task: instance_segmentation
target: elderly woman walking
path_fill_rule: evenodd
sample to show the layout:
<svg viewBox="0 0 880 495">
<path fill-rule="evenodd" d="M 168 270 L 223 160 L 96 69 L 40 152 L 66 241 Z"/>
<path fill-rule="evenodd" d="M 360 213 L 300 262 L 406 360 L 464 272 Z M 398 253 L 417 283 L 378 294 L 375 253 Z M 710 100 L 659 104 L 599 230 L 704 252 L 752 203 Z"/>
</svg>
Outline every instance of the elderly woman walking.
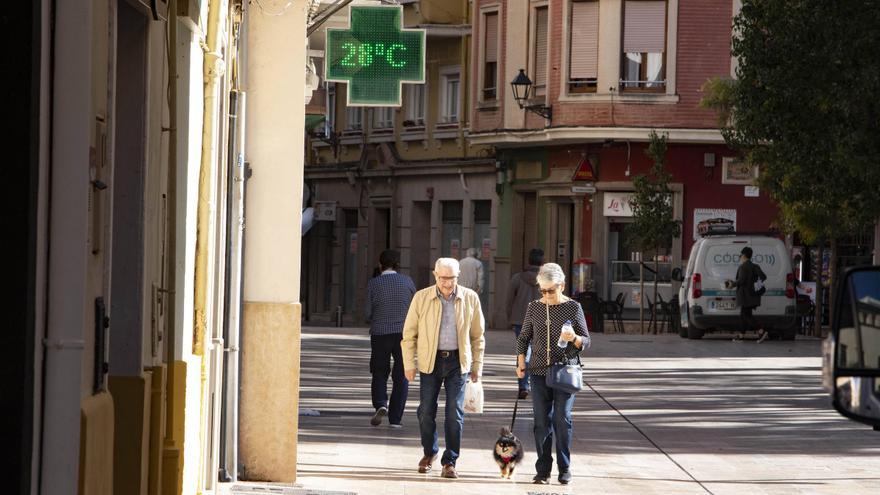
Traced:
<svg viewBox="0 0 880 495">
<path fill-rule="evenodd" d="M 535 465 L 536 474 L 533 480 L 535 484 L 549 484 L 553 460 L 551 451 L 555 432 L 558 475 L 560 484 L 568 484 L 572 478 L 570 470 L 570 451 L 572 435 L 572 411 L 575 395 L 561 390 L 548 387 L 545 382 L 547 371 L 552 363 L 576 364 L 580 351 L 590 346 L 590 338 L 582 309 L 579 303 L 563 295 L 565 276 L 561 267 L 553 262 L 542 266 L 537 276 L 542 298 L 529 303 L 520 333 L 516 343 L 517 363 L 516 375 L 521 378 L 526 374 L 526 353 L 531 343 L 532 354 L 528 366 L 530 376 L 534 414 L 534 433 L 538 458 Z M 574 332 L 562 332 L 563 327 L 569 321 Z"/>
</svg>

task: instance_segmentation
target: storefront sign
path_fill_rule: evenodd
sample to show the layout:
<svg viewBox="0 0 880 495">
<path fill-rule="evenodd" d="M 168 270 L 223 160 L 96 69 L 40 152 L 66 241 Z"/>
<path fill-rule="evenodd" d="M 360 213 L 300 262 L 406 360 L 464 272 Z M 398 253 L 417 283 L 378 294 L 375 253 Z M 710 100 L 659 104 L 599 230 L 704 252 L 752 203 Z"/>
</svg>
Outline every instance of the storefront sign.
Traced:
<svg viewBox="0 0 880 495">
<path fill-rule="evenodd" d="M 597 192 L 597 188 L 591 184 L 581 186 L 572 186 L 571 189 L 572 193 L 577 194 L 593 194 Z"/>
<path fill-rule="evenodd" d="M 744 189 L 744 196 L 747 197 L 759 197 L 760 193 L 760 191 L 758 186 L 745 186 Z"/>
<path fill-rule="evenodd" d="M 450 244 L 450 257 L 457 259 L 460 258 L 460 239 L 451 239 Z"/>
<path fill-rule="evenodd" d="M 722 157 L 722 184 L 735 184 L 752 185 L 755 179 L 758 175 L 758 166 L 753 167 L 744 160 L 736 157 Z"/>
<path fill-rule="evenodd" d="M 736 209 L 718 209 L 694 208 L 693 235 L 693 239 L 696 240 L 700 237 L 699 231 L 701 224 L 705 227 L 713 226 L 729 226 L 734 232 L 736 229 Z"/>
<path fill-rule="evenodd" d="M 357 255 L 358 245 L 358 234 L 353 232 L 354 233 L 350 233 L 349 242 L 349 254 L 353 255 Z"/>
<path fill-rule="evenodd" d="M 314 208 L 316 221 L 336 221 L 336 201 L 316 201 Z"/>
<path fill-rule="evenodd" d="M 603 205 L 603 212 L 604 216 L 617 217 L 633 217 L 633 212 L 631 206 L 631 201 L 634 194 L 632 193 L 612 193 L 606 192 L 604 194 Z"/>
<path fill-rule="evenodd" d="M 426 30 L 422 29 L 403 29 L 403 6 L 352 6 L 350 10 L 350 25 L 349 29 L 328 28 L 326 36 L 326 81 L 347 83 L 347 106 L 401 106 L 401 83 L 424 83 Z"/>
</svg>

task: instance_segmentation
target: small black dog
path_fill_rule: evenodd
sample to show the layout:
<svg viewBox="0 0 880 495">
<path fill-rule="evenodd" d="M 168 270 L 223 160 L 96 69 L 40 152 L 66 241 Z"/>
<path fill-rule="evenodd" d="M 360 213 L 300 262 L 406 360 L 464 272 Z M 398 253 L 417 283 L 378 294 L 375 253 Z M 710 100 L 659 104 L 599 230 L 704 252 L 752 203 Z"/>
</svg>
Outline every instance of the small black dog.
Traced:
<svg viewBox="0 0 880 495">
<path fill-rule="evenodd" d="M 496 442 L 493 451 L 493 456 L 501 471 L 501 477 L 510 479 L 513 474 L 516 467 L 522 460 L 524 455 L 522 444 L 518 438 L 513 434 L 509 428 L 503 427 L 499 433 L 499 437 Z"/>
</svg>

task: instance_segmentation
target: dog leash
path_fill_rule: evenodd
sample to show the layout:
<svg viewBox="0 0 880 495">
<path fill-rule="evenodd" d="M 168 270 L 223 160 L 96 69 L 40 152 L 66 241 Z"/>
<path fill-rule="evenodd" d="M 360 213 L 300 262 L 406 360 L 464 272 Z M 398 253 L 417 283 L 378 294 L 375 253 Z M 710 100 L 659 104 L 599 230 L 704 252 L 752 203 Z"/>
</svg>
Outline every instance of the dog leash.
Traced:
<svg viewBox="0 0 880 495">
<path fill-rule="evenodd" d="M 514 424 L 516 419 L 518 407 L 519 398 L 517 395 L 513 412 L 513 416 L 511 422 L 510 430 L 512 433 L 514 426 Z"/>
</svg>

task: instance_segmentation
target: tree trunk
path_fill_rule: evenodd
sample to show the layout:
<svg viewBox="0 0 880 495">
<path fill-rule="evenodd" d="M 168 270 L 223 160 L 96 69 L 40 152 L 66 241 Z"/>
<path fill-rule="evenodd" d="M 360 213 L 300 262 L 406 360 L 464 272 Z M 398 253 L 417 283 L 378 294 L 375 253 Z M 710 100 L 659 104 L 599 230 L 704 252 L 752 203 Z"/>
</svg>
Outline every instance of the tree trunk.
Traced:
<svg viewBox="0 0 880 495">
<path fill-rule="evenodd" d="M 640 333 L 643 334 L 645 333 L 644 322 L 644 271 L 642 261 L 642 254 L 640 251 L 638 255 L 639 263 L 639 268 L 640 276 L 639 274 L 640 284 L 639 305 Z"/>
<path fill-rule="evenodd" d="M 658 287 L 659 269 L 659 263 L 657 259 L 657 255 L 655 253 L 654 266 L 654 289 L 653 300 L 652 313 L 651 317 L 654 325 L 654 333 L 657 334 L 659 333 L 659 322 L 657 318 Z"/>
<path fill-rule="evenodd" d="M 816 284 L 815 298 L 816 298 L 814 321 L 813 336 L 821 336 L 822 320 L 823 282 L 822 277 L 823 273 L 822 269 L 822 265 L 824 246 L 824 239 L 820 239 L 817 244 L 817 273 L 815 274 Z"/>
</svg>

